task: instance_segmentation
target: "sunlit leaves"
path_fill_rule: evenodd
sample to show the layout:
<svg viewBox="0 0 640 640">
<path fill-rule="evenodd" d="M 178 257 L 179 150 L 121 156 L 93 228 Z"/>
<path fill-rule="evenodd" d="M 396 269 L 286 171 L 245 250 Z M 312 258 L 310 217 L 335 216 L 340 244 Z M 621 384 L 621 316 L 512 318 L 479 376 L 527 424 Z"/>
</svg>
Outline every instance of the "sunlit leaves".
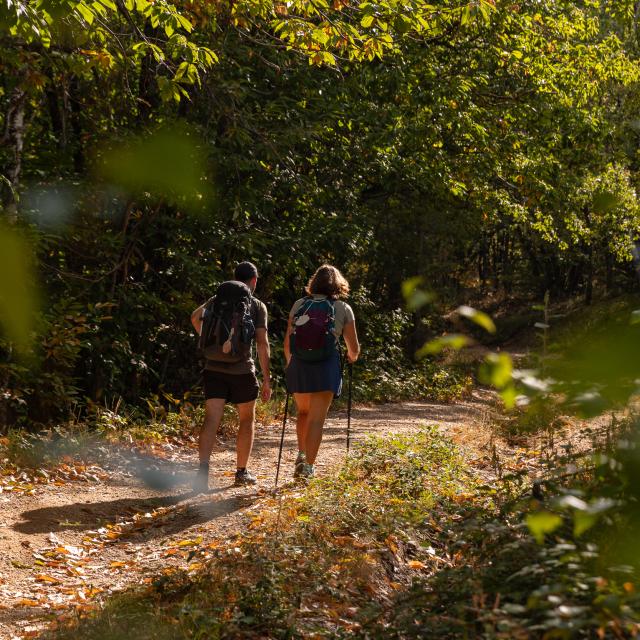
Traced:
<svg viewBox="0 0 640 640">
<path fill-rule="evenodd" d="M 37 3 L 10 3 L 6 8 L 0 2 L 0 30 L 29 42 L 34 42 L 46 48 L 59 45 L 58 39 L 62 37 L 65 54 L 58 58 L 73 68 L 80 56 L 89 56 L 95 67 L 104 72 L 111 72 L 116 65 L 135 66 L 140 56 L 150 52 L 157 61 L 165 61 L 163 67 L 170 79 L 176 71 L 181 73 L 174 81 L 184 84 L 199 83 L 201 73 L 217 61 L 217 54 L 205 47 L 200 47 L 186 37 L 193 32 L 194 26 L 185 13 L 169 0 L 126 0 L 119 5 L 112 0 L 71 0 L 64 2 L 42 0 Z M 158 37 L 150 38 L 145 35 L 146 24 L 162 33 L 165 39 Z M 164 93 L 165 98 L 178 101 L 184 93 L 179 90 Z M 76 47 L 69 47 L 69 36 Z M 182 62 L 186 62 L 190 67 L 185 71 Z"/>
<path fill-rule="evenodd" d="M 446 349 L 459 350 L 471 344 L 471 340 L 467 336 L 460 334 L 450 334 L 436 338 L 428 342 L 416 352 L 416 358 L 421 358 L 430 355 L 434 355 L 439 353 Z"/>
<path fill-rule="evenodd" d="M 506 353 L 491 353 L 486 356 L 484 362 L 480 365 L 478 376 L 481 382 L 492 385 L 499 391 L 506 407 L 510 410 L 515 405 L 516 395 L 513 380 L 513 363 L 510 355 Z"/>
<path fill-rule="evenodd" d="M 427 4 L 416 0 L 402 4 L 392 0 L 373 2 L 366 1 L 348 7 L 340 2 L 330 3 L 326 0 L 307 1 L 298 0 L 287 4 L 287 12 L 281 11 L 282 4 L 276 3 L 271 11 L 275 18 L 271 25 L 273 29 L 292 49 L 296 49 L 308 55 L 311 64 L 334 64 L 336 50 L 349 59 L 361 61 L 382 58 L 388 53 L 399 50 L 404 34 L 428 35 L 432 37 L 461 28 L 466 28 L 477 22 L 487 24 L 494 9 L 494 3 L 487 0 L 468 3 L 445 2 L 437 5 Z M 252 3 L 235 5 L 236 16 L 244 13 L 251 14 Z M 322 54 L 327 51 L 332 52 L 331 58 Z M 240 23 L 245 24 L 245 19 L 235 18 Z"/>
<path fill-rule="evenodd" d="M 479 372 L 481 381 L 491 384 L 499 389 L 505 387 L 512 380 L 512 361 L 510 356 L 504 352 L 497 354 L 490 354 L 486 359 Z"/>
</svg>

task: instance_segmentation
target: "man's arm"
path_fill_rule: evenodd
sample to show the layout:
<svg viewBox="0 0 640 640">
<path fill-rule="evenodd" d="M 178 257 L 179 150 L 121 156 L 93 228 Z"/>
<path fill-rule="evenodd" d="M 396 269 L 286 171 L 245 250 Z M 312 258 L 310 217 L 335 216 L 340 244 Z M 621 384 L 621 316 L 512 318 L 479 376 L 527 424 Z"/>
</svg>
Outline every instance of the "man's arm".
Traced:
<svg viewBox="0 0 640 640">
<path fill-rule="evenodd" d="M 270 399 L 271 394 L 270 373 L 270 349 L 267 332 L 266 328 L 258 328 L 256 331 L 256 342 L 257 352 L 263 379 L 262 383 L 261 392 L 262 400 L 266 402 Z"/>
<path fill-rule="evenodd" d="M 203 318 L 203 312 L 206 304 L 203 304 L 194 311 L 192 312 L 191 317 L 191 322 L 197 334 L 200 335 L 202 330 Z"/>
</svg>

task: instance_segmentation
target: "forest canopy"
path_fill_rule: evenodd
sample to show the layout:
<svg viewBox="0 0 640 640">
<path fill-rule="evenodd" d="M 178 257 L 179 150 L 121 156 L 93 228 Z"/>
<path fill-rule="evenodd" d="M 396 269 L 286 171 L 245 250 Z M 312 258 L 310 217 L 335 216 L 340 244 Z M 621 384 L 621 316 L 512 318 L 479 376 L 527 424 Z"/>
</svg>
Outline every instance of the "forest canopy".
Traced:
<svg viewBox="0 0 640 640">
<path fill-rule="evenodd" d="M 358 2 L 233 0 L 229 2 L 124 0 L 9 2 L 0 5 L 0 79 L 2 238 L 0 289 L 4 335 L 0 373 L 5 421 L 54 418 L 85 402 L 133 401 L 159 391 L 181 395 L 198 379 L 189 315 L 230 272 L 236 260 L 250 259 L 260 266 L 259 296 L 269 302 L 274 335 L 281 335 L 287 308 L 321 260 L 336 262 L 352 280 L 354 306 L 366 312 L 365 335 L 402 341 L 410 357 L 411 335 L 429 320 L 395 312 L 402 307 L 402 282 L 417 275 L 438 298 L 441 310 L 486 296 L 540 301 L 547 291 L 555 299 L 580 295 L 589 304 L 599 292 L 614 292 L 634 287 L 633 253 L 638 231 L 638 51 L 636 13 L 634 2 L 503 2 Z"/>
</svg>

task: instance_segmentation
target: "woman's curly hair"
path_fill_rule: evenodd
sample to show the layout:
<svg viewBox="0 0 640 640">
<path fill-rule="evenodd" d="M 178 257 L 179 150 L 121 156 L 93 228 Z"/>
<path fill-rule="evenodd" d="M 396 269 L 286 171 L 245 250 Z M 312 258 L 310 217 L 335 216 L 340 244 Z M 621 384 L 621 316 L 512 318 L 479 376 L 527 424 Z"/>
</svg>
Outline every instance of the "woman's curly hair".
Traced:
<svg viewBox="0 0 640 640">
<path fill-rule="evenodd" d="M 338 298 L 347 296 L 349 292 L 349 283 L 337 268 L 327 264 L 325 264 L 318 268 L 307 284 L 306 291 L 307 295 L 325 295 L 332 298 Z"/>
</svg>

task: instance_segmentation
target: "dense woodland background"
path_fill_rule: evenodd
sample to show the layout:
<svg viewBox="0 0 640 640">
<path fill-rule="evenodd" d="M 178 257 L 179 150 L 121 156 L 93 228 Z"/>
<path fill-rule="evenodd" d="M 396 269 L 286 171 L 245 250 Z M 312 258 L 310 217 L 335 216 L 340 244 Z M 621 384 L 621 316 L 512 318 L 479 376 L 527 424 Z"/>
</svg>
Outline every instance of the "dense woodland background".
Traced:
<svg viewBox="0 0 640 640">
<path fill-rule="evenodd" d="M 637 182 L 640 134 L 637 6 L 629 1 L 519 3 L 489 0 L 425 3 L 314 1 L 173 2 L 166 0 L 9 1 L 0 8 L 0 92 L 2 199 L 5 210 L 5 340 L 0 373 L 4 422 L 55 420 L 92 402 L 112 406 L 120 397 L 131 404 L 158 393 L 180 398 L 199 380 L 189 314 L 242 259 L 253 259 L 261 271 L 257 295 L 269 304 L 273 343 L 279 343 L 289 306 L 319 262 L 333 262 L 349 276 L 365 346 L 361 375 L 375 380 L 409 366 L 415 346 L 447 329 L 440 316 L 461 303 L 473 302 L 496 314 L 515 305 L 579 297 L 589 305 L 596 297 L 634 290 L 633 244 L 638 232 Z M 437 297 L 433 307 L 419 315 L 403 313 L 402 282 L 417 275 Z M 38 297 L 12 293 L 18 266 L 40 287 Z M 26 239 L 34 255 L 32 276 L 12 251 Z M 29 304 L 39 304 L 36 324 L 26 321 Z"/>
</svg>

